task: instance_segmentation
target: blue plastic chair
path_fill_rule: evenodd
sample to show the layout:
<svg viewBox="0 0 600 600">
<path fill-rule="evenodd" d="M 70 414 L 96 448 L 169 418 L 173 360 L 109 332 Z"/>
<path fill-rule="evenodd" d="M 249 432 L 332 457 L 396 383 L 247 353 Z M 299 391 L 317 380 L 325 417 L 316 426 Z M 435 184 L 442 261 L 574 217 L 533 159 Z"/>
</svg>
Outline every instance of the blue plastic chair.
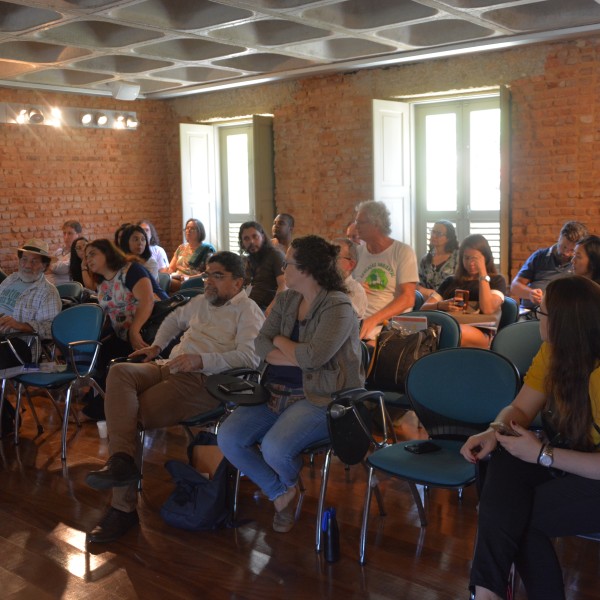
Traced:
<svg viewBox="0 0 600 600">
<path fill-rule="evenodd" d="M 422 306 L 424 303 L 424 298 L 421 292 L 417 290 L 415 290 L 415 302 L 413 306 L 413 311 L 419 311 Z"/>
<path fill-rule="evenodd" d="M 83 293 L 84 287 L 80 282 L 76 281 L 70 281 L 56 286 L 57 289 L 61 298 L 72 298 L 79 302 L 81 301 Z"/>
<path fill-rule="evenodd" d="M 542 343 L 539 327 L 539 321 L 525 321 L 511 324 L 501 329 L 492 340 L 491 350 L 509 359 L 517 368 L 521 377 L 521 381 L 529 368 Z"/>
<path fill-rule="evenodd" d="M 18 385 L 16 413 L 20 415 L 21 400 L 23 388 L 34 387 L 45 389 L 56 407 L 56 402 L 51 392 L 66 389 L 62 428 L 61 460 L 66 461 L 66 439 L 73 387 L 76 382 L 90 385 L 104 397 L 104 392 L 93 378 L 94 369 L 100 345 L 99 341 L 104 319 L 103 310 L 96 304 L 81 304 L 68 309 L 58 314 L 52 324 L 53 341 L 67 361 L 66 369 L 61 372 L 28 372 L 13 378 Z M 18 444 L 18 426 L 15 426 L 15 444 Z M 80 422 L 76 419 L 77 426 L 80 427 Z"/>
<path fill-rule="evenodd" d="M 170 274 L 165 272 L 159 272 L 158 274 L 157 281 L 160 287 L 168 294 L 170 290 L 171 280 Z"/>
<path fill-rule="evenodd" d="M 189 287 L 187 288 L 181 288 L 177 293 L 177 294 L 191 298 L 204 293 L 204 289 L 202 288 L 197 288 Z"/>
<path fill-rule="evenodd" d="M 454 489 L 461 489 L 473 483 L 476 477 L 475 466 L 464 459 L 459 451 L 467 437 L 485 430 L 501 409 L 511 403 L 519 388 L 519 374 L 513 364 L 506 358 L 488 350 L 469 348 L 453 348 L 436 352 L 422 357 L 410 369 L 406 383 L 408 395 L 413 409 L 431 438 L 441 448 L 433 453 L 415 454 L 405 450 L 406 446 L 424 440 L 411 440 L 384 447 L 375 442 L 376 451 L 368 457 L 366 461 L 369 471 L 360 540 L 360 563 L 364 565 L 365 559 L 368 520 L 375 470 L 406 481 L 409 485 L 418 510 L 422 527 L 427 525 L 424 507 L 416 485 Z"/>
<path fill-rule="evenodd" d="M 179 291 L 192 288 L 197 289 L 204 290 L 204 283 L 201 277 L 193 277 L 182 282 L 181 287 Z"/>
<path fill-rule="evenodd" d="M 461 333 L 460 326 L 456 320 L 448 313 L 441 311 L 412 311 L 408 316 L 426 316 L 428 320 L 428 324 L 435 323 L 441 327 L 439 343 L 439 350 L 443 349 L 459 347 L 461 342 Z M 381 390 L 384 395 L 384 403 L 387 408 L 397 408 L 407 410 L 411 408 L 408 397 L 405 393 L 393 390 Z M 367 389 L 374 389 L 373 386 L 367 385 Z"/>
<path fill-rule="evenodd" d="M 501 307 L 501 314 L 498 326 L 498 331 L 511 324 L 516 323 L 519 317 L 519 306 L 517 302 L 512 298 L 508 296 L 505 296 L 504 301 Z"/>
</svg>

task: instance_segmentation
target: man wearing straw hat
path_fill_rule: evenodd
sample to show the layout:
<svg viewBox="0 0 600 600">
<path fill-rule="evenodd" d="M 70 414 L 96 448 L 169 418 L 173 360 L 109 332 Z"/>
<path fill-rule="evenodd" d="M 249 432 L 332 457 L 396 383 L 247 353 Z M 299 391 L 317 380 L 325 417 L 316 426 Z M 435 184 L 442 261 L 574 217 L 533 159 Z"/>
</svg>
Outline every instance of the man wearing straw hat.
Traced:
<svg viewBox="0 0 600 600">
<path fill-rule="evenodd" d="M 54 318 L 61 310 L 61 300 L 56 287 L 49 282 L 44 275 L 51 261 L 51 257 L 46 243 L 39 239 L 30 239 L 17 251 L 19 262 L 18 271 L 8 276 L 0 285 L 0 335 L 13 332 L 36 333 L 43 339 L 51 338 L 51 325 Z"/>
</svg>

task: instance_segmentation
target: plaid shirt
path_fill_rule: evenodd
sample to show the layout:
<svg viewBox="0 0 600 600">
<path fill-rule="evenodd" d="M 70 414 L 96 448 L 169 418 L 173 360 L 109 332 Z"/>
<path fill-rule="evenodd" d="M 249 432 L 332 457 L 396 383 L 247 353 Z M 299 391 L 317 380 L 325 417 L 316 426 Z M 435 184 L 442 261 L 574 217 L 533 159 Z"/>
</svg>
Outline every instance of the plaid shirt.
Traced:
<svg viewBox="0 0 600 600">
<path fill-rule="evenodd" d="M 57 289 L 43 275 L 23 292 L 16 301 L 12 317 L 17 321 L 29 324 L 42 340 L 52 338 L 51 329 L 52 321 L 62 308 L 61 300 Z M 7 277 L 0 285 L 0 289 L 10 288 L 16 282 L 21 280 L 18 271 Z"/>
</svg>

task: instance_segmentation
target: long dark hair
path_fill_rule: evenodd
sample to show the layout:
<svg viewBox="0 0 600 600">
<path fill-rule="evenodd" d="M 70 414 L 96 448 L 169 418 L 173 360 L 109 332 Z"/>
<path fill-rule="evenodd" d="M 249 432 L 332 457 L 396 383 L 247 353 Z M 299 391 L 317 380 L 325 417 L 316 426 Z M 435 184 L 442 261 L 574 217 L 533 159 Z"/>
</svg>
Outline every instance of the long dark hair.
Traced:
<svg viewBox="0 0 600 600">
<path fill-rule="evenodd" d="M 72 280 L 83 284 L 84 286 L 82 271 L 82 261 L 79 257 L 76 251 L 76 246 L 78 242 L 82 240 L 86 242 L 88 241 L 85 237 L 81 236 L 75 239 L 72 243 L 70 250 L 70 262 L 69 269 L 70 275 Z"/>
<path fill-rule="evenodd" d="M 589 261 L 590 278 L 597 283 L 600 283 L 600 237 L 593 235 L 589 235 L 578 242 L 576 246 L 584 249 L 588 257 Z"/>
<path fill-rule="evenodd" d="M 125 254 L 133 254 L 129 247 L 129 240 L 134 233 L 141 233 L 146 241 L 146 245 L 143 252 L 138 256 L 146 262 L 152 255 L 149 242 L 145 232 L 141 226 L 137 225 L 132 225 L 124 229 L 122 233 L 121 232 L 119 247 Z"/>
<path fill-rule="evenodd" d="M 117 271 L 127 264 L 129 262 L 140 262 L 132 255 L 126 255 L 111 241 L 105 238 L 101 238 L 88 243 L 86 247 L 86 253 L 88 248 L 92 247 L 97 249 L 105 256 L 107 265 L 112 271 Z M 96 285 L 104 281 L 104 277 L 97 273 L 89 272 L 93 280 Z"/>
<path fill-rule="evenodd" d="M 548 340 L 552 346 L 549 369 L 545 379 L 545 383 L 552 426 L 573 449 L 588 451 L 594 450 L 591 431 L 593 423 L 589 392 L 589 382 L 591 373 L 597 368 L 600 360 L 600 285 L 581 275 L 554 279 L 545 290 L 545 306 L 548 313 Z"/>
<path fill-rule="evenodd" d="M 312 276 L 321 287 L 328 291 L 346 291 L 344 284 L 343 278 L 337 267 L 337 256 L 339 253 L 339 247 L 331 244 L 321 237 L 316 235 L 307 235 L 307 236 L 296 238 L 291 242 L 290 247 L 293 251 L 296 266 L 300 271 L 305 272 Z"/>
<path fill-rule="evenodd" d="M 477 250 L 484 256 L 487 273 L 491 275 L 497 274 L 497 270 L 495 266 L 492 252 L 488 242 L 484 236 L 479 234 L 471 234 L 464 239 L 460 245 L 459 250 L 459 258 L 455 273 L 455 277 L 459 284 L 470 279 L 470 275 L 465 268 L 463 264 L 464 253 L 468 249 Z"/>
<path fill-rule="evenodd" d="M 149 245 L 160 245 L 160 240 L 157 232 L 155 227 L 151 221 L 147 219 L 142 219 L 135 224 L 141 226 L 142 224 L 146 224 L 150 230 L 151 234 L 150 238 L 148 241 Z"/>
<path fill-rule="evenodd" d="M 252 228 L 256 229 L 257 232 L 261 234 L 263 238 L 263 242 L 261 246 L 261 249 L 269 247 L 273 247 L 272 246 L 270 239 L 267 235 L 262 225 L 256 221 L 248 221 L 243 223 L 240 227 L 238 235 L 238 241 L 240 249 L 240 254 L 245 252 L 242 239 L 243 233 L 246 229 Z"/>
<path fill-rule="evenodd" d="M 458 248 L 459 248 L 459 244 L 457 238 L 456 230 L 452 222 L 446 219 L 442 219 L 434 222 L 432 229 L 437 225 L 441 225 L 445 227 L 447 240 L 444 246 L 444 252 L 451 253 Z M 428 255 L 432 254 L 433 247 L 430 243 Z"/>
</svg>

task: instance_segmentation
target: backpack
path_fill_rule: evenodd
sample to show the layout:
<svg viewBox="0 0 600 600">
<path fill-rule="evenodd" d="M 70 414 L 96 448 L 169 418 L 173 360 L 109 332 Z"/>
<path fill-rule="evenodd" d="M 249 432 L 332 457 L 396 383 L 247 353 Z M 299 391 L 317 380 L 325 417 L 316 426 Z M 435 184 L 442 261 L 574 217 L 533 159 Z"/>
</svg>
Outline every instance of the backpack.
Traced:
<svg viewBox="0 0 600 600">
<path fill-rule="evenodd" d="M 234 526 L 231 522 L 231 514 L 228 503 L 229 462 L 223 458 L 210 479 L 200 472 L 190 464 L 174 460 L 170 460 L 165 463 L 165 467 L 172 477 L 176 485 L 175 489 L 160 509 L 160 515 L 166 523 L 174 527 L 191 531 L 202 531 Z M 199 432 L 188 448 L 188 454 L 191 460 L 194 447 L 199 446 L 216 446 L 216 435 L 206 432 Z"/>
<path fill-rule="evenodd" d="M 140 333 L 143 339 L 150 345 L 152 344 L 160 326 L 165 318 L 173 311 L 189 302 L 190 298 L 179 294 L 176 294 L 166 299 L 158 301 L 154 303 L 153 310 L 150 316 L 142 327 Z"/>
</svg>

